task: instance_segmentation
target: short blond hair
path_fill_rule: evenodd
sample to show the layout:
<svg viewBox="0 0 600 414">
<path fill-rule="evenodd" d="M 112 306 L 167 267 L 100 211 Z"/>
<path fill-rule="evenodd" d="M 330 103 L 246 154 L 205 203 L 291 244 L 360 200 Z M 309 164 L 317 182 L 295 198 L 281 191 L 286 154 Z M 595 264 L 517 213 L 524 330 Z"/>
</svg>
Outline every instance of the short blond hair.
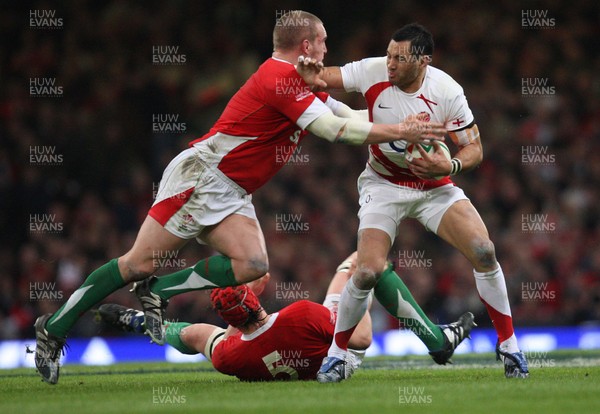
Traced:
<svg viewBox="0 0 600 414">
<path fill-rule="evenodd" d="M 314 41 L 317 35 L 317 25 L 323 23 L 316 15 L 300 10 L 293 10 L 287 12 L 277 19 L 273 33 L 273 42 L 274 50 L 282 50 L 286 51 L 295 48 L 304 40 Z"/>
</svg>

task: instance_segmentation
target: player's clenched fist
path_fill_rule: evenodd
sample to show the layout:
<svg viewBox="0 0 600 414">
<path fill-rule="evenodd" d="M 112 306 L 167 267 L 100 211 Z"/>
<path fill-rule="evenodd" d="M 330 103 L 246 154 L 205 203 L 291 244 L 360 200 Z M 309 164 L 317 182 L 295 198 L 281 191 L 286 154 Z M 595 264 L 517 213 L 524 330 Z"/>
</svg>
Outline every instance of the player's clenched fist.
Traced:
<svg viewBox="0 0 600 414">
<path fill-rule="evenodd" d="M 329 85 L 320 77 L 323 71 L 324 66 L 322 62 L 310 57 L 298 56 L 298 63 L 296 67 L 297 72 L 302 76 L 306 83 L 310 86 L 318 88 L 325 88 Z"/>
</svg>

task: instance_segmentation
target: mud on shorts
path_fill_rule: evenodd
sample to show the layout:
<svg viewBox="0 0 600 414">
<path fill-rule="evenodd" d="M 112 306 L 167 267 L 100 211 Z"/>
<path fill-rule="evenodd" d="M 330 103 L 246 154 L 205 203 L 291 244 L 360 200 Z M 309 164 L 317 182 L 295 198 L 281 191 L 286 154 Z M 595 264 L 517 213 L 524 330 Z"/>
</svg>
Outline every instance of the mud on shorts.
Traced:
<svg viewBox="0 0 600 414">
<path fill-rule="evenodd" d="M 164 172 L 156 196 L 155 201 L 148 214 L 161 224 L 165 229 L 174 235 L 186 240 L 197 238 L 199 242 L 204 243 L 198 238 L 200 234 L 206 227 L 219 223 L 232 214 L 239 214 L 257 220 L 251 196 L 217 169 L 206 164 L 198 155 L 198 150 L 192 147 L 183 151 L 169 163 Z"/>
</svg>

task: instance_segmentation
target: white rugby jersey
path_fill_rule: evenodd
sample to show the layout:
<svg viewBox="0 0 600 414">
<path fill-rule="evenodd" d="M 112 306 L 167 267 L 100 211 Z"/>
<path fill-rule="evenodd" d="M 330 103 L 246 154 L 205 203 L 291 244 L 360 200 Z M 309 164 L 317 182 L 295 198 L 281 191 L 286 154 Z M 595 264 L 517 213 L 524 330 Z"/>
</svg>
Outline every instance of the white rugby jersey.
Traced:
<svg viewBox="0 0 600 414">
<path fill-rule="evenodd" d="M 475 120 L 469 107 L 462 88 L 454 79 L 444 72 L 432 66 L 427 66 L 424 80 L 420 88 L 415 93 L 406 93 L 389 82 L 387 72 L 386 57 L 377 57 L 349 63 L 341 68 L 343 84 L 346 91 L 363 93 L 367 102 L 370 120 L 375 123 L 390 124 L 401 122 L 408 116 L 423 113 L 429 115 L 430 121 L 443 123 L 448 131 L 461 130 Z M 452 183 L 449 177 L 438 180 L 422 180 L 410 172 L 405 161 L 404 150 L 408 141 L 400 140 L 394 142 L 369 146 L 369 159 L 367 165 L 380 176 L 396 184 L 424 190 Z"/>
</svg>

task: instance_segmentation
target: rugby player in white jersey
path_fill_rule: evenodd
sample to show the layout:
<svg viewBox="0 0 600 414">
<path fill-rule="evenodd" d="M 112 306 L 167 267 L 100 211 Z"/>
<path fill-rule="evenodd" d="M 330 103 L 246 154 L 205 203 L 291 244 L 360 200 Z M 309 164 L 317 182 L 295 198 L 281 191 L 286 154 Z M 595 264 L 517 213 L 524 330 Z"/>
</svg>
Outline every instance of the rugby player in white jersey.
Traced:
<svg viewBox="0 0 600 414">
<path fill-rule="evenodd" d="M 289 12 L 277 19 L 273 33 L 274 52 L 229 101 L 221 116 L 207 134 L 195 140 L 166 167 L 155 202 L 150 209 L 130 250 L 93 271 L 57 312 L 40 316 L 35 323 L 36 341 L 35 362 L 42 379 L 52 385 L 58 382 L 60 357 L 67 334 L 82 314 L 113 292 L 131 282 L 142 281 L 133 286 L 144 310 L 146 331 L 155 343 L 165 344 L 163 314 L 169 297 L 194 290 L 237 285 L 261 278 L 268 270 L 268 260 L 264 238 L 252 204 L 252 193 L 266 183 L 283 165 L 277 158 L 278 149 L 290 154 L 309 131 L 329 141 L 356 145 L 395 141 L 402 138 L 412 142 L 441 138 L 447 130 L 440 124 L 429 124 L 414 118 L 390 124 L 375 124 L 357 118 L 349 108 L 324 94 L 316 96 L 298 74 L 294 65 L 301 55 L 321 61 L 326 53 L 326 32 L 321 20 L 312 14 L 298 10 Z M 151 277 L 157 270 L 154 258 L 157 253 L 176 252 L 193 238 L 210 246 L 220 254 L 202 260 L 192 267 L 159 278 Z"/>
<path fill-rule="evenodd" d="M 411 217 L 419 220 L 427 230 L 433 232 L 463 253 L 473 266 L 476 287 L 497 332 L 497 356 L 504 364 L 506 377 L 526 378 L 529 374 L 525 356 L 519 349 L 513 327 L 504 274 L 496 258 L 494 246 L 479 214 L 460 188 L 453 183 L 450 177 L 473 169 L 481 162 L 483 155 L 479 131 L 461 86 L 445 72 L 430 65 L 434 47 L 432 35 L 421 25 L 413 23 L 403 27 L 394 34 L 388 45 L 386 57 L 369 58 L 340 67 L 328 67 L 320 70 L 313 63 L 301 68 L 302 75 L 310 84 L 362 93 L 367 101 L 369 120 L 375 123 L 388 123 L 413 115 L 445 125 L 458 149 L 452 160 L 448 160 L 437 143 L 433 143 L 436 152 L 428 154 L 418 146 L 422 157 L 407 161 L 404 152 L 408 143 L 404 140 L 369 146 L 369 160 L 358 182 L 360 201 L 358 243 L 358 268 L 342 293 L 333 343 L 318 375 L 320 382 L 336 382 L 343 379 L 343 363 L 349 337 L 365 311 L 369 291 L 375 287 L 375 295 L 392 315 L 399 316 L 409 300 L 405 284 L 392 272 L 382 270 L 403 218 Z M 416 317 L 410 324 L 417 330 L 428 330 L 427 320 Z M 439 347 L 443 338 L 433 332 L 429 347 Z"/>
</svg>

